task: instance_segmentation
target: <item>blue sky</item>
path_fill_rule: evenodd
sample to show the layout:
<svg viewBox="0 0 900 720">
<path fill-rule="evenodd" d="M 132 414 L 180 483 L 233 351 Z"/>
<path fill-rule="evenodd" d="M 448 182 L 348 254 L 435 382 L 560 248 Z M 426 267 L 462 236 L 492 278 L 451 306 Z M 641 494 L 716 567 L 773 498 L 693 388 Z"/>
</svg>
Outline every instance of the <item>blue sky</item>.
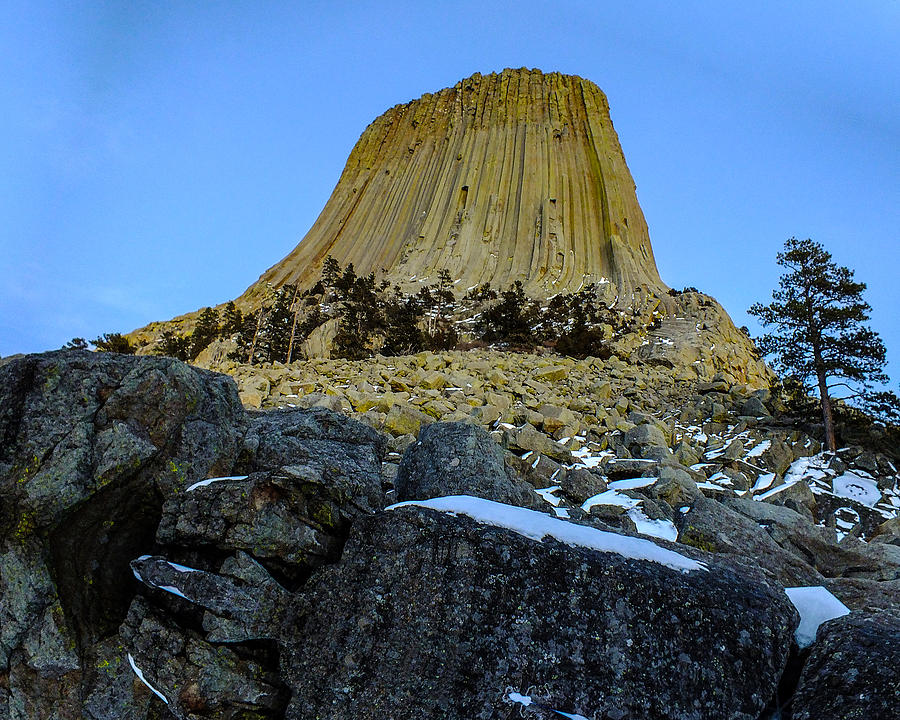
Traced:
<svg viewBox="0 0 900 720">
<path fill-rule="evenodd" d="M 671 287 L 695 286 L 720 300 L 738 324 L 749 324 L 746 307 L 768 297 L 779 276 L 774 256 L 789 236 L 813 237 L 868 284 L 873 326 L 887 343 L 894 386 L 900 377 L 900 284 L 896 278 L 900 259 L 900 2 L 867 0 L 776 3 L 716 2 L 366 2 L 49 2 L 11 0 L 0 8 L 0 249 L 0 355 L 57 348 L 72 337 L 122 331 L 235 297 L 298 242 L 323 207 L 358 136 L 370 121 L 390 106 L 453 84 L 470 74 L 523 66 L 580 74 L 603 88 L 645 211 L 661 276 Z"/>
</svg>

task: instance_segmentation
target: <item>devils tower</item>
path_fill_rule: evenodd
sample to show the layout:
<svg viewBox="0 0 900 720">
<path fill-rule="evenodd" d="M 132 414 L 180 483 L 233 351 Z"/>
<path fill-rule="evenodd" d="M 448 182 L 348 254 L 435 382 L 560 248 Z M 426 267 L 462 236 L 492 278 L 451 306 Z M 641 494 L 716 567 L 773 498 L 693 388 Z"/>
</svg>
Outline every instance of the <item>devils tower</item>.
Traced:
<svg viewBox="0 0 900 720">
<path fill-rule="evenodd" d="M 390 109 L 367 127 L 352 151 L 334 191 L 310 231 L 287 257 L 267 271 L 241 299 L 250 304 L 266 284 L 298 283 L 302 288 L 314 283 L 328 254 L 343 264 L 352 263 L 361 275 L 385 270 L 390 281 L 407 288 L 445 269 L 465 287 L 488 282 L 498 288 L 521 280 L 529 294 L 539 297 L 605 280 L 615 283 L 620 295 L 639 286 L 663 287 L 656 268 L 645 219 L 636 198 L 635 187 L 610 118 L 607 97 L 594 83 L 576 76 L 522 69 L 474 75 L 451 87 Z"/>
<path fill-rule="evenodd" d="M 636 330 L 611 338 L 609 329 L 604 331 L 621 355 L 678 366 L 690 376 L 712 376 L 721 369 L 743 379 L 769 377 L 748 339 L 736 329 L 725 311 L 711 298 L 694 293 L 680 298 L 661 281 L 634 183 L 610 118 L 608 100 L 595 84 L 580 77 L 525 69 L 508 69 L 498 73 L 474 75 L 447 89 L 389 109 L 363 130 L 328 201 L 308 233 L 286 257 L 268 270 L 234 302 L 246 314 L 271 305 L 274 289 L 289 285 L 302 292 L 315 286 L 330 255 L 343 267 L 352 264 L 358 277 L 371 274 L 410 295 L 433 284 L 442 270 L 450 274 L 456 299 L 486 282 L 499 291 L 521 281 L 527 296 L 540 300 L 588 286 L 598 288 L 603 304 L 615 308 Z M 132 332 L 143 353 L 156 353 L 164 330 L 182 336 L 192 331 L 200 313 L 194 312 Z M 315 330 L 301 352 L 307 356 L 328 355 L 339 321 L 333 318 Z M 461 337 L 467 342 L 478 339 L 459 315 Z"/>
</svg>

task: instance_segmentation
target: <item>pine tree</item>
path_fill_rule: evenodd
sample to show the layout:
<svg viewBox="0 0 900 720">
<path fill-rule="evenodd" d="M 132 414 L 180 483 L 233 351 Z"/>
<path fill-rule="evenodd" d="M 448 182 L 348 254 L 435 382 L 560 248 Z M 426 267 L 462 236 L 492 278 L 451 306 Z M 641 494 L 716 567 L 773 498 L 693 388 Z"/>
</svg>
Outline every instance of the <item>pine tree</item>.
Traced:
<svg viewBox="0 0 900 720">
<path fill-rule="evenodd" d="M 854 281 L 854 272 L 846 267 L 836 265 L 822 245 L 809 239 L 790 238 L 777 256 L 777 263 L 788 271 L 779 278 L 779 288 L 772 292 L 773 302 L 767 305 L 756 303 L 748 311 L 758 318 L 763 326 L 773 330 L 756 341 L 762 354 L 774 356 L 776 370 L 790 375 L 809 390 L 813 384 L 817 390 L 824 424 L 826 449 L 836 450 L 836 442 L 831 391 L 841 385 L 850 392 L 845 398 L 871 399 L 878 395 L 872 392 L 872 383 L 883 383 L 888 379 L 883 370 L 886 363 L 884 346 L 878 334 L 864 324 L 869 319 L 870 305 L 861 297 L 867 285 Z"/>
<path fill-rule="evenodd" d="M 251 363 L 251 354 L 255 349 L 256 339 L 265 314 L 264 309 L 260 308 L 254 312 L 242 315 L 241 324 L 237 332 L 234 337 L 236 344 L 236 348 L 229 354 L 229 358 L 242 363 Z"/>
<path fill-rule="evenodd" d="M 106 333 L 90 342 L 100 351 L 126 354 L 134 354 L 137 348 L 131 344 L 128 338 L 118 333 Z"/>
<path fill-rule="evenodd" d="M 229 301 L 223 310 L 221 326 L 219 332 L 219 339 L 227 339 L 241 332 L 243 321 L 242 314 L 233 301 Z"/>
<path fill-rule="evenodd" d="M 425 340 L 424 334 L 419 326 L 422 314 L 421 308 L 416 298 L 403 295 L 398 286 L 394 292 L 385 302 L 384 317 L 384 329 L 385 341 L 380 353 L 388 356 L 412 354 L 418 352 L 423 349 Z"/>
<path fill-rule="evenodd" d="M 198 319 L 197 324 L 191 336 L 191 341 L 189 351 L 190 359 L 194 359 L 214 340 L 218 337 L 220 330 L 218 312 L 209 307 L 203 309 Z"/>
<path fill-rule="evenodd" d="M 476 327 L 482 332 L 482 338 L 488 342 L 499 341 L 517 345 L 530 345 L 535 342 L 534 329 L 539 322 L 536 304 L 526 296 L 522 282 L 516 280 L 514 285 L 501 293 L 499 301 L 483 312 Z"/>
<path fill-rule="evenodd" d="M 176 336 L 171 330 L 165 330 L 162 335 L 158 349 L 158 354 L 175 358 L 183 361 L 187 361 L 191 360 L 191 352 L 192 340 L 191 335 Z"/>
<path fill-rule="evenodd" d="M 321 274 L 321 282 L 326 289 L 333 291 L 342 273 L 341 266 L 333 256 L 329 255 L 324 261 Z"/>
<path fill-rule="evenodd" d="M 374 273 L 364 277 L 357 277 L 352 264 L 349 264 L 337 282 L 337 292 L 342 301 L 340 305 L 340 325 L 334 340 L 335 356 L 350 359 L 360 359 L 371 356 L 373 335 L 384 327 L 383 311 L 383 302 L 379 301 L 376 290 Z"/>
<path fill-rule="evenodd" d="M 276 361 L 284 362 L 287 357 L 294 317 L 292 308 L 296 295 L 296 287 L 292 285 L 285 285 L 274 291 L 274 297 L 271 305 L 266 309 L 266 313 L 260 327 L 254 354 L 257 360 L 272 362 Z"/>
</svg>

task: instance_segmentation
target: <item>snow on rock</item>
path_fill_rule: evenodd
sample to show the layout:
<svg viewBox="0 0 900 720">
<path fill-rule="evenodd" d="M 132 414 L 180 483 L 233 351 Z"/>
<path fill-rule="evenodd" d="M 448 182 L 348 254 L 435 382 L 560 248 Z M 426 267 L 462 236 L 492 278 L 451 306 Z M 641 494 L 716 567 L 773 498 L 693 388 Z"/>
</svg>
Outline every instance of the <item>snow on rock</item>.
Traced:
<svg viewBox="0 0 900 720">
<path fill-rule="evenodd" d="M 572 455 L 576 460 L 572 467 L 584 467 L 589 469 L 598 467 L 602 464 L 603 460 L 614 457 L 614 453 L 610 451 L 603 451 L 591 450 L 588 446 L 572 451 Z"/>
<path fill-rule="evenodd" d="M 424 507 L 456 515 L 465 515 L 480 523 L 501 527 L 537 541 L 550 537 L 568 545 L 582 547 L 602 552 L 615 553 L 630 559 L 653 562 L 684 573 L 708 569 L 705 564 L 659 546 L 649 540 L 620 535 L 550 517 L 544 513 L 471 496 L 448 496 L 422 501 L 408 501 L 389 506 L 388 511 L 410 506 Z"/>
<path fill-rule="evenodd" d="M 542 489 L 536 489 L 534 492 L 543 498 L 547 502 L 554 507 L 558 507 L 560 503 L 560 499 L 553 494 L 561 489 L 560 485 L 556 485 Z"/>
<path fill-rule="evenodd" d="M 785 474 L 784 479 L 786 483 L 792 483 L 804 479 L 822 479 L 828 477 L 829 473 L 827 469 L 828 459 L 821 454 L 816 456 L 800 458 L 792 463 L 789 469 Z"/>
<path fill-rule="evenodd" d="M 236 481 L 245 480 L 249 477 L 245 475 L 246 476 L 233 476 L 209 478 L 192 484 L 186 490 L 186 492 L 190 492 L 198 488 L 207 486 L 214 483 L 222 481 Z"/>
<path fill-rule="evenodd" d="M 759 501 L 763 501 L 780 493 L 800 481 L 799 479 L 794 479 L 789 482 L 786 475 L 785 480 L 783 484 L 769 490 L 760 495 L 754 497 L 753 499 Z"/>
<path fill-rule="evenodd" d="M 665 519 L 658 519 L 654 520 L 647 517 L 640 507 L 636 507 L 627 511 L 627 515 L 634 523 L 638 533 L 649 536 L 673 542 L 677 541 L 678 535 L 677 529 L 672 521 Z"/>
<path fill-rule="evenodd" d="M 519 692 L 510 692 L 507 697 L 508 701 L 519 704 L 526 707 L 532 705 L 533 701 L 531 697 L 527 695 L 520 694 Z"/>
<path fill-rule="evenodd" d="M 595 495 L 589 498 L 582 504 L 581 509 L 588 514 L 594 506 L 605 505 L 614 505 L 629 509 L 636 507 L 641 504 L 641 500 L 635 499 L 611 489 Z"/>
<path fill-rule="evenodd" d="M 874 480 L 863 477 L 859 474 L 849 471 L 832 479 L 832 486 L 834 494 L 840 497 L 851 499 L 871 507 L 881 500 L 881 492 Z"/>
<path fill-rule="evenodd" d="M 754 493 L 767 490 L 776 479 L 776 473 L 772 472 L 773 473 L 765 473 L 758 476 L 754 485 L 751 489 L 751 493 Z"/>
<path fill-rule="evenodd" d="M 771 440 L 765 440 L 754 447 L 746 454 L 745 458 L 754 458 L 759 457 L 771 447 Z"/>
<path fill-rule="evenodd" d="M 800 614 L 800 623 L 795 632 L 795 637 L 798 645 L 802 650 L 815 642 L 817 629 L 823 623 L 829 620 L 849 614 L 850 610 L 844 604 L 825 588 L 821 586 L 785 588 L 785 592 Z"/>
<path fill-rule="evenodd" d="M 570 518 L 569 511 L 565 508 L 560 506 L 561 499 L 553 494 L 560 490 L 560 486 L 557 485 L 542 489 L 536 489 L 535 493 L 542 497 L 542 499 L 549 503 L 552 507 L 554 515 L 559 518 Z"/>
<path fill-rule="evenodd" d="M 623 490 L 641 488 L 649 486 L 654 484 L 658 481 L 658 477 L 639 477 L 612 481 L 608 483 L 608 487 L 617 490 Z"/>
<path fill-rule="evenodd" d="M 717 472 L 708 478 L 708 481 L 717 484 L 721 486 L 729 486 L 733 485 L 733 481 L 728 475 L 723 472 Z"/>
<path fill-rule="evenodd" d="M 162 700 L 166 705 L 170 704 L 168 699 L 146 679 L 142 671 L 136 664 L 132 655 L 128 652 L 127 657 L 128 661 L 133 671 L 140 681 Z"/>
<path fill-rule="evenodd" d="M 555 709 L 546 707 L 538 703 L 535 703 L 530 695 L 524 695 L 518 692 L 510 692 L 507 696 L 507 701 L 521 705 L 525 707 L 533 706 L 556 714 L 563 717 L 569 718 L 572 720 L 588 720 L 584 715 L 569 713 Z"/>
<path fill-rule="evenodd" d="M 192 601 L 182 592 L 177 587 L 170 585 L 154 585 L 159 589 L 177 596 L 189 601 Z"/>
</svg>

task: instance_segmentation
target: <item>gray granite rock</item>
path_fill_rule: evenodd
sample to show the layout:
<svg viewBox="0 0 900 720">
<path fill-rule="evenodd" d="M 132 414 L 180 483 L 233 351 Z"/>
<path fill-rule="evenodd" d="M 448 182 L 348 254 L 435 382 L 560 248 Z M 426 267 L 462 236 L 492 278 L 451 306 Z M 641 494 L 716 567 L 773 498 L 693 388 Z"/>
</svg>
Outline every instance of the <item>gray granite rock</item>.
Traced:
<svg viewBox="0 0 900 720">
<path fill-rule="evenodd" d="M 286 717 L 291 720 L 319 717 L 342 720 L 441 718 L 475 720 L 517 716 L 513 693 L 531 696 L 535 706 L 589 717 L 640 718 L 651 720 L 756 719 L 776 689 L 798 617 L 780 587 L 745 568 L 701 553 L 709 568 L 683 572 L 655 562 L 565 545 L 549 538 L 540 543 L 511 531 L 424 508 L 408 507 L 358 520 L 340 563 L 318 571 L 286 620 L 281 664 L 293 694 Z"/>
</svg>

